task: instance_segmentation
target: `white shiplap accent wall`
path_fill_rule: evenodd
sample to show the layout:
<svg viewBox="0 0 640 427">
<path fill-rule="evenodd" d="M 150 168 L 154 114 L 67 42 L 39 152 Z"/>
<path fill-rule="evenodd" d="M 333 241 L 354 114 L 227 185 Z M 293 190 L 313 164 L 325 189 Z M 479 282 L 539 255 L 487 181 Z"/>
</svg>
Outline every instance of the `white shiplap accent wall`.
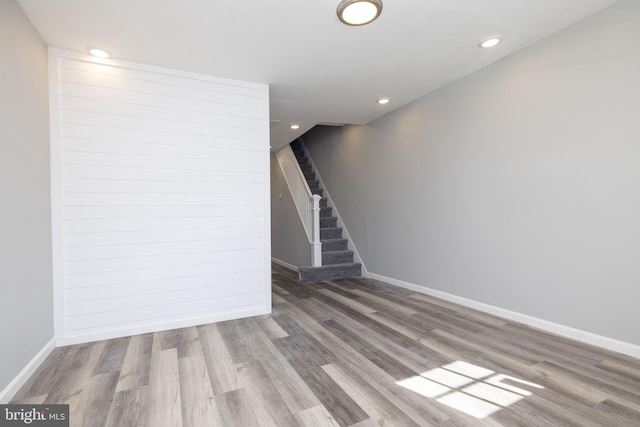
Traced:
<svg viewBox="0 0 640 427">
<path fill-rule="evenodd" d="M 55 277 L 55 321 L 58 344 L 68 344 L 261 314 L 270 312 L 270 282 L 268 86 L 223 79 L 121 61 L 98 60 L 80 53 L 50 49 L 52 163 L 52 194 Z"/>
</svg>

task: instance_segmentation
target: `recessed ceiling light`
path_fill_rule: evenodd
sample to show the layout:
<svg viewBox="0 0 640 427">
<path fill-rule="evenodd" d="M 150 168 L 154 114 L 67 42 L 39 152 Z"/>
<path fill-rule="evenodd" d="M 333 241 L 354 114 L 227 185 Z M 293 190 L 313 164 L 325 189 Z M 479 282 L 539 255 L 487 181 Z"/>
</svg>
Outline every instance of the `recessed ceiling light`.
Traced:
<svg viewBox="0 0 640 427">
<path fill-rule="evenodd" d="M 478 46 L 484 48 L 489 48 L 493 47 L 497 45 L 501 42 L 503 36 L 499 35 L 494 35 L 484 39 L 480 42 Z"/>
<path fill-rule="evenodd" d="M 95 48 L 91 48 L 90 50 L 89 48 L 89 53 L 94 56 L 100 58 L 109 58 L 110 56 L 109 52 L 99 49 Z"/>
<path fill-rule="evenodd" d="M 338 6 L 337 13 L 339 20 L 348 25 L 355 26 L 365 25 L 376 20 L 380 15 L 383 7 L 382 0 L 342 0 Z"/>
<path fill-rule="evenodd" d="M 385 105 L 389 103 L 390 102 L 390 98 L 386 97 L 382 97 L 377 100 L 377 103 L 381 105 Z"/>
<path fill-rule="evenodd" d="M 292 124 L 291 126 L 290 124 L 290 129 L 294 130 L 298 130 L 300 127 L 300 125 L 296 124 Z"/>
</svg>

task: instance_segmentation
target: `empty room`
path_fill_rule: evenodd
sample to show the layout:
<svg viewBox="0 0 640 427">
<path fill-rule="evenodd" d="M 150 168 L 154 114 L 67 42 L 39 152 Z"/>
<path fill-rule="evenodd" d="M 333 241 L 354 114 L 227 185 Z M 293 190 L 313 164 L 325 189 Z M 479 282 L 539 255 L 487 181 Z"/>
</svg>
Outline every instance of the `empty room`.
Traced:
<svg viewBox="0 0 640 427">
<path fill-rule="evenodd" d="M 0 0 L 0 426 L 158 427 L 623 426 L 640 426 L 640 51 L 640 2 L 633 0 L 322 0 L 134 0 Z"/>
</svg>

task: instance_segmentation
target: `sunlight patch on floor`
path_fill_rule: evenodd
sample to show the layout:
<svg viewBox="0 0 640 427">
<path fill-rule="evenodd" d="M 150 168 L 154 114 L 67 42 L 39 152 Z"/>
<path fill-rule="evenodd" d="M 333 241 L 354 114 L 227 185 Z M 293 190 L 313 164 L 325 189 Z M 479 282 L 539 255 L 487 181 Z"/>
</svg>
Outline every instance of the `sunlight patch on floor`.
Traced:
<svg viewBox="0 0 640 427">
<path fill-rule="evenodd" d="M 526 387 L 543 390 L 544 386 L 503 374 L 462 361 L 457 361 L 396 382 L 397 385 L 443 404 L 479 419 L 485 418 L 496 412 L 517 402 L 532 394 L 533 392 L 521 387 Z"/>
</svg>

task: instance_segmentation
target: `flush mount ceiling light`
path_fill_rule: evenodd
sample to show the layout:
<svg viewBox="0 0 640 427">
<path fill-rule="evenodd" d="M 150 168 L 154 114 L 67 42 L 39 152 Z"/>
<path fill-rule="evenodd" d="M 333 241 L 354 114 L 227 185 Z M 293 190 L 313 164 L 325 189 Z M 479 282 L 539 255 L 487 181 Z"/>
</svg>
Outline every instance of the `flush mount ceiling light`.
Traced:
<svg viewBox="0 0 640 427">
<path fill-rule="evenodd" d="M 95 48 L 91 48 L 88 50 L 91 55 L 92 55 L 99 58 L 109 58 L 110 56 L 109 52 L 107 52 L 107 51 Z"/>
<path fill-rule="evenodd" d="M 381 105 L 385 105 L 389 103 L 390 102 L 390 98 L 386 97 L 382 97 L 377 100 L 377 103 Z"/>
<path fill-rule="evenodd" d="M 503 36 L 499 35 L 494 35 L 486 38 L 481 41 L 478 46 L 482 48 L 489 48 L 493 47 L 497 45 L 501 42 Z"/>
<path fill-rule="evenodd" d="M 365 25 L 376 20 L 380 15 L 383 7 L 382 0 L 342 0 L 338 6 L 337 10 L 337 14 L 340 20 L 344 23 L 351 26 L 358 26 Z"/>
<path fill-rule="evenodd" d="M 298 130 L 300 127 L 300 125 L 296 124 L 292 124 L 291 126 L 290 124 L 290 129 L 294 130 Z"/>
</svg>

